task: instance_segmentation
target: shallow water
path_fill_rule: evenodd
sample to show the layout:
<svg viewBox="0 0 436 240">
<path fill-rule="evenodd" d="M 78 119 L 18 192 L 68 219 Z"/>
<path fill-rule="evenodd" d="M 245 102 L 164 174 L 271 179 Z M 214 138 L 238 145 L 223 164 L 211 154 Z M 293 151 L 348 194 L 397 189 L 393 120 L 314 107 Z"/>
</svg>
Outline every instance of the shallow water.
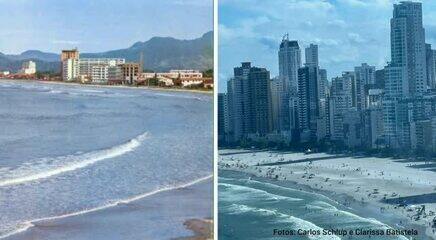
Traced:
<svg viewBox="0 0 436 240">
<path fill-rule="evenodd" d="M 247 174 L 222 170 L 219 175 L 218 197 L 219 201 L 218 217 L 219 221 L 219 239 L 349 239 L 350 235 L 345 235 L 340 232 L 333 234 L 328 233 L 327 230 L 336 229 L 355 232 L 356 229 L 369 230 L 380 230 L 384 232 L 389 226 L 377 220 L 359 216 L 349 211 L 336 202 L 320 194 L 311 193 L 285 186 L 279 185 L 259 179 L 249 179 Z M 358 237 L 354 236 L 350 239 L 407 239 L 401 236 L 368 236 L 361 235 Z M 295 235 L 287 236 L 274 235 L 274 229 L 281 230 L 293 230 Z M 304 230 L 315 231 L 310 234 L 304 234 Z"/>
<path fill-rule="evenodd" d="M 211 174 L 213 151 L 212 141 L 213 111 L 212 96 L 190 93 L 172 93 L 135 89 L 102 88 L 1 80 L 0 85 L 0 175 L 0 237 L 27 228 L 31 220 L 74 214 L 113 205 L 118 201 L 127 201 L 160 189 L 166 189 L 184 184 Z"/>
</svg>

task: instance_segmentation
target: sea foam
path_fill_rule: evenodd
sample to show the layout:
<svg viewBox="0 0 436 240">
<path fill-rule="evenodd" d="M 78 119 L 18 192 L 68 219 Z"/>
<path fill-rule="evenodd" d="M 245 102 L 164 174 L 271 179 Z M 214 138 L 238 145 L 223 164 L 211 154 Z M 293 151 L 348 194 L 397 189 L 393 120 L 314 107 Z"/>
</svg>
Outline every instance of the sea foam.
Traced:
<svg viewBox="0 0 436 240">
<path fill-rule="evenodd" d="M 105 149 L 90 152 L 78 155 L 70 155 L 53 158 L 45 158 L 34 164 L 30 165 L 26 165 L 24 164 L 16 169 L 12 170 L 9 175 L 0 179 L 0 187 L 3 187 L 11 185 L 15 185 L 47 178 L 64 173 L 87 167 L 100 161 L 117 157 L 132 151 L 141 145 L 141 144 L 147 137 L 149 133 L 145 132 L 122 144 Z"/>
<path fill-rule="evenodd" d="M 43 221 L 47 221 L 60 219 L 77 216 L 106 209 L 117 206 L 121 204 L 127 204 L 159 193 L 173 190 L 185 188 L 190 186 L 212 178 L 213 174 L 195 179 L 191 181 L 170 186 L 162 187 L 149 192 L 134 196 L 124 199 L 114 200 L 110 201 L 106 204 L 92 208 L 70 213 L 65 214 L 56 216 L 47 217 L 36 219 L 31 220 L 23 222 L 20 227 L 10 232 L 0 236 L 0 240 L 6 238 L 16 234 L 24 232 L 33 227 L 37 226 L 37 223 Z"/>
</svg>

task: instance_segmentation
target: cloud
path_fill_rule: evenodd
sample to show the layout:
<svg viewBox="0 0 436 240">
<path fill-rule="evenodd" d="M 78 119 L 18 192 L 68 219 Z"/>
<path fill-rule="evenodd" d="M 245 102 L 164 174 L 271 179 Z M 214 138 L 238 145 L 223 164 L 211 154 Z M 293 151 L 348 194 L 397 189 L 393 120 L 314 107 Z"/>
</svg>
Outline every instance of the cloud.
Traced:
<svg viewBox="0 0 436 240">
<path fill-rule="evenodd" d="M 351 32 L 353 33 L 348 33 L 348 39 L 352 42 L 350 43 L 356 44 L 363 43 L 367 41 L 357 33 L 355 33 Z"/>
<path fill-rule="evenodd" d="M 80 41 L 68 40 L 52 40 L 51 42 L 54 44 L 62 44 L 71 45 L 75 45 L 80 44 Z"/>
<path fill-rule="evenodd" d="M 343 4 L 347 4 L 354 7 L 363 7 L 368 6 L 368 1 L 354 0 L 339 0 L 339 2 Z"/>
<path fill-rule="evenodd" d="M 269 22 L 270 22 L 270 19 L 266 16 L 258 16 L 260 17 L 246 19 L 240 22 L 237 26 L 229 27 L 223 24 L 219 24 L 220 41 L 221 40 L 226 41 L 226 40 L 238 38 L 243 37 L 255 37 L 258 35 L 258 31 L 256 29 Z"/>
<path fill-rule="evenodd" d="M 308 44 L 311 42 L 315 43 L 321 46 L 337 46 L 341 44 L 341 42 L 340 40 L 332 39 L 325 39 L 315 38 L 311 41 L 312 40 L 307 41 L 307 45 Z"/>
<path fill-rule="evenodd" d="M 278 43 L 277 39 L 272 38 L 268 37 L 261 37 L 260 39 L 259 37 L 259 42 L 270 49 L 271 50 L 273 51 L 277 49 Z"/>
<path fill-rule="evenodd" d="M 213 6 L 213 1 L 211 0 L 177 0 L 172 3 L 175 5 L 182 5 L 186 6 L 201 7 L 209 7 Z M 212 12 L 212 9 L 211 10 Z"/>
<path fill-rule="evenodd" d="M 347 25 L 345 21 L 338 19 L 335 19 L 327 21 L 327 25 L 335 27 L 339 27 L 343 28 L 347 27 Z"/>
<path fill-rule="evenodd" d="M 304 62 L 304 48 L 311 43 L 319 44 L 319 54 L 321 67 L 327 69 L 329 78 L 340 75 L 342 71 L 350 70 L 364 62 L 376 66 L 379 70 L 390 59 L 389 22 L 392 15 L 393 3 L 400 0 L 276 0 L 272 1 L 256 0 L 219 0 L 220 20 L 219 32 L 220 44 L 220 72 L 227 76 L 231 76 L 233 68 L 243 61 L 252 61 L 253 65 L 265 67 L 271 72 L 271 76 L 276 76 L 278 72 L 278 66 L 277 53 L 279 44 L 283 34 L 288 33 L 291 40 L 298 40 L 303 54 L 302 58 Z M 424 24 L 426 31 L 426 40 L 436 48 L 436 14 L 436 0 L 425 0 L 423 4 Z"/>
<path fill-rule="evenodd" d="M 310 10 L 325 11 L 329 11 L 334 9 L 334 5 L 333 5 L 327 1 L 322 1 L 298 0 L 293 0 L 288 3 L 288 7 L 291 9 L 299 9 Z"/>
<path fill-rule="evenodd" d="M 387 8 L 391 7 L 393 3 L 398 2 L 399 1 L 389 0 L 338 0 L 338 3 L 347 5 L 351 7 L 360 8 L 364 7 L 369 8 L 373 8 L 371 9 L 378 8 Z"/>
</svg>

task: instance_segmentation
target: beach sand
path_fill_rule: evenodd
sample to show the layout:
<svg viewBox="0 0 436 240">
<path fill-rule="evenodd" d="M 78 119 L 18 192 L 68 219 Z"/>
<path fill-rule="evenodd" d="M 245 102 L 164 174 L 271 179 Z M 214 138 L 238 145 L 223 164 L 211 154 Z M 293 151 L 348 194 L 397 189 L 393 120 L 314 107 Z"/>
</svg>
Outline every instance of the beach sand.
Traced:
<svg viewBox="0 0 436 240">
<path fill-rule="evenodd" d="M 7 238 L 9 240 L 34 240 L 38 239 L 45 240 L 58 239 L 81 240 L 89 239 L 96 240 L 116 240 L 120 239 L 133 240 L 158 239 L 190 239 L 189 237 L 200 237 L 204 236 L 208 221 L 203 219 L 213 219 L 213 181 L 210 177 L 209 179 L 187 187 L 163 192 L 128 203 L 105 209 L 80 215 L 57 219 L 34 222 L 32 227 L 25 231 Z M 192 239 L 205 239 L 207 238 L 190 238 Z"/>
<path fill-rule="evenodd" d="M 219 168 L 225 170 L 232 170 L 247 173 L 254 176 L 272 180 L 280 184 L 292 184 L 296 187 L 309 191 L 321 193 L 340 203 L 346 207 L 352 209 L 361 216 L 375 218 L 388 224 L 395 229 L 411 228 L 418 228 L 420 235 L 420 239 L 436 239 L 435 228 L 431 227 L 436 211 L 436 174 L 432 163 L 422 162 L 415 162 L 411 160 L 369 157 L 356 157 L 332 155 L 321 153 L 307 155 L 303 153 L 257 152 L 251 152 L 235 150 L 220 150 Z M 425 208 L 425 213 L 418 214 L 423 204 Z M 397 206 L 402 202 L 406 202 L 407 206 Z"/>
<path fill-rule="evenodd" d="M 183 224 L 187 227 L 185 228 L 192 230 L 195 234 L 195 236 L 179 238 L 175 240 L 212 240 L 213 238 L 213 220 L 209 219 L 191 219 L 187 221 Z"/>
</svg>

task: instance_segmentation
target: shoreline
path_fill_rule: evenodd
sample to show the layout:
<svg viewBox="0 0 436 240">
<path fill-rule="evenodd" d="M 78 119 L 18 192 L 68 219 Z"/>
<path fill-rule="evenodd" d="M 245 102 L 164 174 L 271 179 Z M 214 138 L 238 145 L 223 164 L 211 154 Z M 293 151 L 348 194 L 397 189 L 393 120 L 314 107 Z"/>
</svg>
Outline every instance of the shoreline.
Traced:
<svg viewBox="0 0 436 240">
<path fill-rule="evenodd" d="M 212 95 L 214 94 L 214 90 L 201 90 L 191 89 L 165 88 L 157 87 L 139 86 L 117 85 L 90 84 L 85 84 L 74 82 L 52 81 L 43 80 L 29 79 L 8 79 L 0 78 L 0 81 L 7 81 L 14 82 L 12 81 L 23 82 L 30 82 L 35 83 L 50 84 L 57 85 L 87 87 L 85 86 L 100 88 L 107 88 L 130 89 L 138 89 L 154 91 L 173 92 L 177 92 L 196 93 L 201 94 Z"/>
<path fill-rule="evenodd" d="M 190 219 L 186 221 L 185 220 L 184 225 L 185 227 L 193 232 L 194 236 L 177 238 L 174 240 L 212 240 L 214 235 L 213 232 L 213 220 L 211 219 Z"/>
<path fill-rule="evenodd" d="M 135 196 L 125 199 L 114 201 L 105 205 L 85 210 L 74 212 L 67 214 L 36 219 L 30 220 L 23 223 L 24 227 L 15 230 L 0 237 L 0 239 L 28 239 L 24 236 L 28 235 L 32 235 L 34 231 L 38 231 L 38 228 L 49 229 L 50 224 L 57 222 L 68 221 L 69 219 L 80 218 L 85 218 L 89 215 L 97 214 L 101 213 L 105 211 L 109 211 L 113 210 L 117 208 L 122 208 L 127 207 L 131 204 L 138 202 L 144 201 L 151 198 L 155 198 L 160 195 L 165 194 L 172 194 L 176 191 L 180 190 L 182 191 L 192 187 L 193 188 L 199 185 L 205 184 L 211 181 L 214 175 L 207 175 L 209 176 L 202 177 L 186 183 L 180 184 L 176 186 L 163 188 Z M 186 219 L 180 223 L 181 225 L 185 222 L 191 219 Z"/>
<path fill-rule="evenodd" d="M 349 190 L 358 188 L 366 195 L 364 191 L 366 187 L 373 188 L 379 188 L 382 194 L 385 186 L 381 182 L 379 187 L 376 182 L 365 179 L 369 182 L 365 185 L 359 176 L 353 175 L 347 178 L 335 178 L 334 175 L 351 174 L 348 172 L 339 170 L 323 169 L 323 167 L 327 168 L 329 159 L 317 160 L 313 159 L 313 165 L 320 163 L 320 167 L 313 171 L 300 169 L 309 165 L 309 161 L 306 163 L 288 162 L 284 161 L 279 165 L 267 164 L 263 165 L 257 165 L 263 158 L 257 158 L 250 161 L 239 156 L 243 155 L 233 149 L 235 159 L 231 161 L 224 160 L 224 164 L 222 158 L 231 158 L 232 154 L 220 155 L 219 166 L 220 171 L 235 171 L 239 173 L 246 174 L 274 184 L 292 187 L 311 193 L 319 193 L 337 202 L 346 209 L 356 212 L 358 216 L 378 219 L 392 227 L 397 229 L 403 227 L 406 229 L 413 228 L 419 230 L 419 236 L 436 239 L 432 233 L 433 229 L 429 225 L 433 216 L 428 217 L 424 221 L 422 217 L 418 222 L 409 216 L 409 209 L 398 207 L 397 204 L 387 203 L 375 197 L 368 197 L 363 201 L 363 195 L 354 191 Z M 387 185 L 391 184 L 394 190 L 401 186 L 388 181 Z M 434 209 L 434 204 L 426 204 L 428 211 Z M 269 169 L 273 174 L 269 175 L 259 171 Z M 314 172 L 314 175 L 309 179 L 303 176 L 308 176 L 307 172 Z M 339 183 L 345 180 L 351 187 Z M 338 159 L 345 159 L 348 157 L 338 156 Z M 326 178 L 330 178 L 328 186 L 326 180 Z M 232 166 L 231 162 L 236 165 Z M 366 175 L 361 178 L 366 178 Z M 261 153 L 257 152 L 256 155 Z M 287 169 L 288 167 L 293 170 Z"/>
<path fill-rule="evenodd" d="M 401 216 L 393 215 L 385 216 L 381 219 L 377 213 L 378 209 L 373 206 L 367 205 L 361 205 L 357 203 L 350 204 L 349 206 L 345 206 L 343 203 L 348 201 L 354 197 L 344 194 L 337 194 L 331 191 L 315 189 L 308 185 L 301 184 L 297 182 L 289 180 L 275 180 L 268 178 L 264 177 L 260 177 L 249 173 L 239 171 L 231 170 L 219 170 L 222 171 L 235 172 L 246 176 L 246 178 L 250 178 L 257 181 L 269 183 L 279 186 L 290 188 L 297 190 L 314 194 L 319 194 L 323 196 L 340 205 L 341 209 L 354 214 L 358 216 L 363 217 L 369 219 L 374 219 L 382 223 L 386 224 L 393 229 L 397 229 L 396 221 L 401 220 L 407 220 Z M 426 230 L 426 228 L 422 226 L 408 222 L 401 226 L 405 229 L 416 229 L 420 232 Z"/>
</svg>

